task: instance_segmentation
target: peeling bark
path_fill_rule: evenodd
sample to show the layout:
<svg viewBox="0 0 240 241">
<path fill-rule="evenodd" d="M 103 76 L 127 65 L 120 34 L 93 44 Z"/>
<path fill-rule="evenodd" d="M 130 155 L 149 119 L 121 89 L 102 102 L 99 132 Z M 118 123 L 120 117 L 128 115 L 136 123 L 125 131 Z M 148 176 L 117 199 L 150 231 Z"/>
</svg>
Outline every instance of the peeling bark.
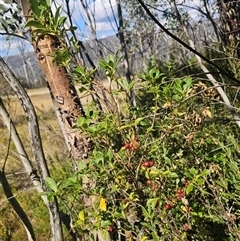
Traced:
<svg viewBox="0 0 240 241">
<path fill-rule="evenodd" d="M 53 62 L 53 58 L 51 55 L 55 53 L 61 46 L 59 40 L 55 36 L 49 35 L 45 35 L 40 37 L 33 43 L 40 66 L 43 71 L 47 81 L 48 87 L 50 91 L 52 98 L 55 102 L 58 112 L 59 112 L 60 120 L 63 125 L 65 134 L 67 138 L 68 143 L 67 143 L 70 147 L 70 151 L 71 157 L 73 161 L 74 166 L 76 169 L 78 159 L 87 159 L 89 151 L 91 151 L 91 146 L 89 141 L 87 137 L 83 136 L 80 130 L 73 129 L 77 123 L 77 118 L 80 116 L 85 116 L 81 103 L 76 90 L 69 77 L 66 68 L 58 66 L 57 64 Z"/>
</svg>

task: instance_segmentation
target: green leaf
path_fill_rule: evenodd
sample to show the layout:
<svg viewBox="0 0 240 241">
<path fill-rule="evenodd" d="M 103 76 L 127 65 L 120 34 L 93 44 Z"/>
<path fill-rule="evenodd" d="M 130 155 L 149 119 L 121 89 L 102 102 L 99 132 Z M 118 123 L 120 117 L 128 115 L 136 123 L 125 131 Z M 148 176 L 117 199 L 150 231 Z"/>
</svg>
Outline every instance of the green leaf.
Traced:
<svg viewBox="0 0 240 241">
<path fill-rule="evenodd" d="M 41 5 L 45 7 L 50 7 L 51 5 L 51 1 L 43 0 L 38 0 L 39 2 L 40 7 Z"/>
<path fill-rule="evenodd" d="M 152 232 L 152 236 L 154 241 L 159 241 L 158 235 L 154 232 Z"/>
<path fill-rule="evenodd" d="M 9 8 L 4 4 L 0 3 L 0 10 L 5 11 Z M 12 2 L 11 0 L 10 4 Z M 5 0 L 4 2 L 6 2 Z"/>
<path fill-rule="evenodd" d="M 45 26 L 43 25 L 38 21 L 34 20 L 31 20 L 27 22 L 25 26 L 26 27 L 32 27 L 45 29 Z"/>
<path fill-rule="evenodd" d="M 171 172 L 170 175 L 171 178 L 177 178 L 178 176 L 178 174 L 174 172 Z"/>
<path fill-rule="evenodd" d="M 189 194 L 191 191 L 192 193 L 193 188 L 193 185 L 191 184 L 189 184 L 186 189 L 186 193 Z"/>
<path fill-rule="evenodd" d="M 197 184 L 201 186 L 205 183 L 204 179 L 203 178 L 199 178 L 198 180 L 197 178 Z"/>
<path fill-rule="evenodd" d="M 35 29 L 30 33 L 33 35 L 41 33 L 42 34 L 49 34 L 52 33 L 47 30 L 48 29 L 43 28 L 45 29 L 38 28 L 36 29 Z"/>
<path fill-rule="evenodd" d="M 108 64 L 112 67 L 114 66 L 115 60 L 113 55 L 112 54 L 108 54 L 107 59 Z"/>
<path fill-rule="evenodd" d="M 145 217 L 147 218 L 151 218 L 151 216 L 146 209 L 142 206 L 141 207 L 142 211 Z"/>
<path fill-rule="evenodd" d="M 45 180 L 46 186 L 55 192 L 57 192 L 57 188 L 58 190 L 57 185 L 55 181 L 55 180 L 50 177 L 47 177 Z"/>
<path fill-rule="evenodd" d="M 133 126 L 137 126 L 144 118 L 139 118 L 141 117 L 138 118 L 134 121 Z"/>
<path fill-rule="evenodd" d="M 54 24 L 57 29 L 58 26 L 57 25 L 60 14 L 60 11 L 62 7 L 60 5 L 57 9 L 53 19 Z"/>
<path fill-rule="evenodd" d="M 147 206 L 150 206 L 152 210 L 153 209 L 154 209 L 159 201 L 159 198 L 152 198 L 147 201 Z"/>
<path fill-rule="evenodd" d="M 73 186 L 78 182 L 78 180 L 77 176 L 71 176 L 73 177 L 69 177 L 66 181 L 65 180 L 61 186 L 63 188 L 65 188 Z"/>
<path fill-rule="evenodd" d="M 103 69 L 105 70 L 107 65 L 106 61 L 104 60 L 100 60 L 99 62 L 99 66 Z"/>
<path fill-rule="evenodd" d="M 65 23 L 67 19 L 67 17 L 63 16 L 61 17 L 60 17 L 57 23 L 58 28 L 59 27 L 62 27 Z"/>
<path fill-rule="evenodd" d="M 99 164 L 99 162 L 103 162 L 104 160 L 104 158 L 103 153 L 99 152 L 98 152 L 96 156 L 95 155 L 94 163 Z"/>
<path fill-rule="evenodd" d="M 29 0 L 29 2 L 30 8 L 34 15 L 39 18 L 41 14 L 41 12 L 38 6 L 39 6 L 39 5 L 38 1 L 34 0 Z"/>
<path fill-rule="evenodd" d="M 84 169 L 85 169 L 86 165 L 82 160 L 79 160 L 77 164 L 78 166 L 78 170 L 80 171 Z"/>
<path fill-rule="evenodd" d="M 199 175 L 202 177 L 208 176 L 210 174 L 210 170 L 205 169 L 205 170 L 202 171 Z"/>
<path fill-rule="evenodd" d="M 47 197 L 49 201 L 49 202 L 53 202 L 54 200 L 54 193 L 49 193 Z"/>
<path fill-rule="evenodd" d="M 8 22 L 1 17 L 0 18 L 0 22 L 5 29 L 9 28 L 8 27 Z"/>
<path fill-rule="evenodd" d="M 197 171 L 196 169 L 192 167 L 193 168 L 190 168 L 189 172 L 191 173 L 194 178 L 198 173 L 198 169 Z"/>
<path fill-rule="evenodd" d="M 192 84 L 192 78 L 190 77 L 188 77 L 184 79 L 185 84 L 183 86 L 183 90 L 186 92 L 189 90 Z"/>
</svg>

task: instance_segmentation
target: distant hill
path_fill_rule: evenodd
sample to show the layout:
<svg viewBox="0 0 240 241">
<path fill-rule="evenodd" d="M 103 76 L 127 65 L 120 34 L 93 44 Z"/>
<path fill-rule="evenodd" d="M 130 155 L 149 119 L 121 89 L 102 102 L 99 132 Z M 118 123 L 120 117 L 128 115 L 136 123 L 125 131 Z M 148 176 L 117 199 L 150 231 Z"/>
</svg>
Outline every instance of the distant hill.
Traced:
<svg viewBox="0 0 240 241">
<path fill-rule="evenodd" d="M 43 77 L 43 74 L 38 64 L 38 60 L 37 60 L 34 52 L 28 52 L 23 55 L 19 54 L 10 56 L 4 59 L 10 68 L 18 78 L 22 78 L 25 80 L 24 81 L 36 83 Z M 99 47 L 97 46 L 95 41 L 91 40 L 89 41 L 84 41 L 84 46 L 91 60 L 96 64 L 97 60 L 101 57 L 98 53 L 99 53 L 98 49 L 101 48 L 101 49 L 103 56 L 105 56 L 110 53 L 115 53 L 120 47 L 119 41 L 117 37 L 115 36 L 112 36 L 101 39 L 99 42 Z M 87 66 L 91 66 L 90 65 L 83 51 L 83 58 Z"/>
<path fill-rule="evenodd" d="M 178 44 L 167 35 L 159 30 L 159 34 L 149 35 L 147 41 L 144 42 L 142 48 L 142 53 L 140 54 L 137 46 L 129 52 L 129 56 L 131 56 L 130 64 L 134 72 L 138 71 L 143 69 L 144 63 L 144 59 L 148 59 L 153 54 L 162 61 L 165 61 L 169 59 L 169 51 L 177 53 L 176 56 L 181 56 L 178 54 L 182 51 L 183 47 Z M 25 53 L 24 56 L 20 55 L 8 56 L 6 61 L 10 68 L 12 69 L 16 76 L 21 78 L 29 84 L 32 83 L 38 83 L 41 78 L 43 81 L 43 74 L 38 64 L 38 62 L 34 53 L 30 52 L 31 53 Z M 117 36 L 110 36 L 97 41 L 93 40 L 88 40 L 83 42 L 84 48 L 81 52 L 85 64 L 90 68 L 90 64 L 87 57 L 86 58 L 86 52 L 95 65 L 99 59 L 106 55 L 110 53 L 114 54 L 118 50 L 120 49 L 120 42 Z M 208 41 L 213 41 L 214 37 L 214 32 L 211 23 L 205 22 L 199 23 L 197 22 L 192 24 L 192 36 L 197 43 L 197 48 L 200 49 L 206 45 L 211 43 Z M 184 54 L 189 58 L 192 54 L 185 49 L 184 51 L 188 52 Z M 179 31 L 180 30 L 175 30 L 177 36 Z M 123 69 L 120 63 L 120 69 L 124 70 Z M 128 39 L 128 41 L 132 41 L 132 39 Z"/>
</svg>

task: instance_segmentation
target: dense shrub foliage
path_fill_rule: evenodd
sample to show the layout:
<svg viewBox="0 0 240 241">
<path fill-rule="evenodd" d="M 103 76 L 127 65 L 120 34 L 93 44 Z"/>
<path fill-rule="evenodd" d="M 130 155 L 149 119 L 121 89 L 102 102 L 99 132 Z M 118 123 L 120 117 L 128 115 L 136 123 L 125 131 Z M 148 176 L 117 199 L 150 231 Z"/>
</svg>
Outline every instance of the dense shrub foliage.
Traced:
<svg viewBox="0 0 240 241">
<path fill-rule="evenodd" d="M 215 91 L 199 80 L 188 77 L 181 79 L 171 79 L 154 67 L 134 77 L 129 85 L 123 78 L 115 78 L 113 69 L 117 60 L 111 55 L 106 60 L 102 60 L 100 65 L 111 80 L 114 87 L 110 93 L 112 100 L 105 112 L 98 110 L 93 104 L 86 109 L 86 118 L 80 117 L 76 128 L 80 128 L 86 135 L 90 135 L 94 145 L 94 150 L 87 163 L 83 160 L 78 161 L 78 172 L 63 180 L 48 179 L 47 182 L 52 191 L 49 195 L 50 200 L 54 194 L 59 197 L 66 206 L 66 210 L 75 213 L 74 223 L 79 232 L 86 233 L 100 229 L 105 233 L 109 232 L 114 240 L 119 240 L 119 235 L 128 236 L 130 240 L 239 240 L 238 222 L 239 216 L 239 156 L 238 135 L 235 124 L 231 122 L 229 114 L 219 103 L 219 98 Z M 138 102 L 136 107 L 131 107 L 127 97 L 131 88 L 135 88 Z M 92 198 L 94 206 L 87 208 L 83 202 L 86 196 Z M 85 185 L 85 180 L 92 180 L 92 185 Z"/>
<path fill-rule="evenodd" d="M 39 55 L 41 62 L 46 56 L 51 57 L 58 70 L 63 67 L 71 81 L 67 78 L 66 86 L 72 83 L 79 83 L 81 87 L 79 91 L 82 96 L 90 96 L 94 98 L 85 110 L 85 115 L 78 118 L 74 129 L 86 136 L 85 140 L 92 140 L 93 152 L 83 160 L 77 160 L 77 171 L 69 171 L 69 166 L 59 163 L 51 169 L 53 176 L 45 179 L 48 190 L 40 195 L 47 195 L 50 202 L 56 197 L 59 201 L 60 208 L 73 225 L 64 233 L 66 240 L 71 238 L 71 231 L 75 231 L 93 241 L 94 231 L 100 231 L 104 237 L 110 236 L 112 240 L 167 241 L 231 241 L 240 240 L 239 223 L 239 187 L 240 177 L 239 166 L 240 162 L 239 135 L 236 123 L 232 119 L 231 113 L 226 109 L 213 85 L 214 81 L 208 82 L 202 78 L 193 55 L 186 59 L 188 66 L 183 66 L 171 54 L 168 62 L 159 61 L 152 55 L 146 69 L 128 79 L 130 70 L 127 70 L 126 78 L 117 76 L 117 68 L 126 70 L 127 50 L 123 38 L 120 39 L 124 60 L 118 57 L 120 51 L 99 61 L 97 67 L 89 68 L 80 66 L 79 61 L 73 61 L 82 47 L 81 42 L 75 38 L 76 26 L 64 27 L 68 17 L 61 16 L 62 6 L 57 7 L 55 13 L 51 13 L 51 1 L 40 0 L 37 6 L 34 1 L 30 1 L 31 10 L 34 16 L 25 26 L 32 28 L 31 34 L 32 40 L 38 42 L 38 37 L 50 36 L 57 40 L 50 56 Z M 0 223 L 0 227 L 4 231 L 0 235 L 10 239 L 14 236 L 10 233 L 18 229 L 19 225 L 10 225 L 15 216 L 4 207 L 1 213 L 11 219 L 6 224 Z M 238 89 L 231 86 L 224 76 L 221 85 L 224 85 L 224 97 L 229 96 L 236 107 L 228 108 L 232 111 L 238 108 Z M 223 68 L 227 66 L 238 77 L 238 64 L 235 59 L 238 55 L 230 48 L 228 61 L 221 61 Z M 46 209 L 40 205 L 28 214 L 35 221 L 42 216 L 42 220 L 47 219 Z M 46 224 L 38 222 L 38 226 L 43 235 L 42 239 L 46 240 L 49 230 Z M 33 207 L 40 200 L 33 194 L 25 205 Z M 98 81 L 96 73 L 101 73 L 105 71 L 106 81 Z M 217 51 L 207 51 L 206 55 L 210 58 L 223 56 L 215 55 Z M 143 29 L 138 20 L 133 26 Z M 19 240 L 23 240 L 24 232 L 19 232 Z M 148 23 L 149 18 L 143 18 L 142 21 Z M 120 26 L 118 35 L 123 33 Z M 144 15 L 140 11 L 140 20 Z M 153 47 L 151 40 L 148 47 Z M 176 18 L 171 11 L 172 19 Z M 204 76 L 211 73 L 205 71 Z M 81 143 L 73 143 L 82 147 Z M 66 91 L 69 96 L 73 93 Z M 64 96 L 60 96 L 64 103 Z M 61 113 L 68 114 L 66 110 Z M 133 42 L 133 46 L 139 45 Z M 214 76 L 220 75 L 215 72 Z M 68 121 L 73 117 L 69 116 Z"/>
</svg>

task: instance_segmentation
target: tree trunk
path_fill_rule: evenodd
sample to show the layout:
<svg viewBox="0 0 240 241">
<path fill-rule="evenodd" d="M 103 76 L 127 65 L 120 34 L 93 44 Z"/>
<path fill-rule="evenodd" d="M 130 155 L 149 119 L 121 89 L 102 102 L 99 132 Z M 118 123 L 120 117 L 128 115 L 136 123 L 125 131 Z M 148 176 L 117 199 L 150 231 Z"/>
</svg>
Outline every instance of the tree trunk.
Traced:
<svg viewBox="0 0 240 241">
<path fill-rule="evenodd" d="M 78 117 L 85 116 L 78 94 L 67 72 L 66 68 L 57 64 L 54 60 L 53 56 L 56 51 L 65 47 L 60 44 L 61 43 L 57 37 L 50 34 L 45 34 L 41 35 L 37 35 L 32 42 L 38 62 L 45 76 L 52 99 L 57 109 L 58 114 L 58 118 L 60 121 L 60 125 L 67 141 L 67 145 L 70 149 L 70 153 L 75 170 L 77 170 L 77 161 L 80 159 L 87 161 L 89 152 L 92 151 L 92 146 L 88 137 L 83 135 L 79 129 L 73 128 L 76 127 Z M 27 0 L 21 0 L 24 16 L 29 15 L 30 11 L 30 8 Z M 86 207 L 92 206 L 95 197 L 83 197 L 83 201 Z M 98 241 L 105 241 L 110 240 L 101 238 L 101 231 L 95 231 L 94 235 Z M 89 237 L 84 237 L 83 240 L 89 240 Z M 88 182 L 92 182 L 94 180 L 87 180 Z"/>
<path fill-rule="evenodd" d="M 77 169 L 77 159 L 88 159 L 88 153 L 91 148 L 91 144 L 86 136 L 81 134 L 80 130 L 73 129 L 77 123 L 77 118 L 80 116 L 84 116 L 84 112 L 77 92 L 68 75 L 66 68 L 58 66 L 56 62 L 54 64 L 52 55 L 58 50 L 62 47 L 58 38 L 54 36 L 45 34 L 45 35 L 37 36 L 32 42 L 38 62 L 45 76 L 51 96 L 54 102 L 60 117 L 61 125 L 64 129 L 62 130 L 65 135 L 65 139 L 68 143 L 67 144 L 70 148 L 70 153 L 73 163 L 74 168 Z M 24 15 L 29 15 L 30 9 L 29 5 L 27 0 L 21 0 Z"/>
<path fill-rule="evenodd" d="M 127 50 L 127 48 L 123 32 L 123 20 L 121 4 L 120 0 L 116 0 L 117 7 L 118 17 L 119 22 L 118 31 L 121 47 L 121 49 L 123 53 L 124 64 L 125 72 L 126 79 L 129 84 L 131 81 L 131 72 L 130 68 L 128 55 Z M 130 101 L 132 105 L 132 106 L 136 107 L 136 100 L 135 95 L 133 89 L 131 89 L 130 92 Z"/>
</svg>

